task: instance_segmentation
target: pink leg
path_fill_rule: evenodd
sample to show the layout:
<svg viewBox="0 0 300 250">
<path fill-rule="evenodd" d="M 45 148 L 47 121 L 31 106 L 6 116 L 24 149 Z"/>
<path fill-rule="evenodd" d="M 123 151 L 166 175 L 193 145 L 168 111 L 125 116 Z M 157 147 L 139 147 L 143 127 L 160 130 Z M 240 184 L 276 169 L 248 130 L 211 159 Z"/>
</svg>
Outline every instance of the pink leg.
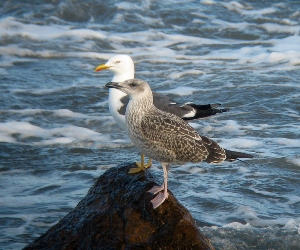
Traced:
<svg viewBox="0 0 300 250">
<path fill-rule="evenodd" d="M 148 192 L 153 194 L 154 195 L 163 190 L 164 190 L 164 184 L 161 185 L 163 186 L 153 186 Z"/>
<path fill-rule="evenodd" d="M 164 182 L 162 186 L 154 186 L 151 190 L 147 191 L 150 192 L 154 194 L 158 193 L 156 197 L 151 200 L 152 206 L 153 204 L 153 209 L 154 209 L 161 205 L 168 197 L 167 185 L 168 179 L 168 165 L 165 163 L 161 163 L 163 168 L 164 174 Z M 159 192 L 161 191 L 164 190 L 164 192 L 163 193 Z"/>
</svg>

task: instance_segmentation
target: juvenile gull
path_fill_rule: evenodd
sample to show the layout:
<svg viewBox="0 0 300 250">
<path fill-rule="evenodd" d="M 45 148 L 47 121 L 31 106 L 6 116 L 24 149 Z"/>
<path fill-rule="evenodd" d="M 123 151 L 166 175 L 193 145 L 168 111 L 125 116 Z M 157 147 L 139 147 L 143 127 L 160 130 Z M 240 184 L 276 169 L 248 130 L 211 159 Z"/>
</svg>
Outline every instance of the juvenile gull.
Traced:
<svg viewBox="0 0 300 250">
<path fill-rule="evenodd" d="M 220 113 L 229 111 L 229 108 L 221 109 L 216 109 L 221 104 L 210 104 L 200 105 L 189 102 L 187 103 L 179 103 L 171 99 L 166 96 L 153 92 L 154 100 L 154 105 L 159 109 L 176 115 L 187 121 L 198 119 L 214 115 Z M 126 55 L 116 55 L 111 58 L 104 64 L 97 66 L 95 69 L 96 72 L 104 70 L 108 70 L 113 71 L 114 75 L 111 81 L 114 82 L 122 82 L 126 80 L 134 78 L 134 65 L 133 61 L 130 56 Z M 109 107 L 110 112 L 116 122 L 122 129 L 126 130 L 125 119 L 125 113 L 126 107 L 129 101 L 127 94 L 117 89 L 110 89 L 108 101 Z M 131 168 L 130 173 L 138 172 L 150 166 L 151 166 L 151 159 L 148 164 L 144 164 L 144 156 L 142 153 L 141 159 L 141 163 L 137 163 L 138 168 Z"/>
<path fill-rule="evenodd" d="M 238 158 L 252 158 L 253 156 L 248 154 L 225 150 L 212 140 L 204 136 L 199 135 L 198 132 L 176 115 L 159 110 L 153 104 L 153 97 L 151 89 L 147 82 L 136 79 L 131 79 L 120 83 L 114 82 L 107 83 L 106 87 L 120 90 L 129 95 L 130 99 L 126 109 L 125 117 L 127 133 L 134 145 L 138 148 L 147 156 L 160 162 L 163 168 L 164 176 L 164 181 L 162 186 L 154 186 L 149 192 L 157 195 L 150 201 L 155 209 L 168 198 L 167 185 L 169 163 L 181 164 L 189 162 L 198 162 L 205 161 L 209 163 L 219 163 L 225 160 L 231 161 Z"/>
</svg>

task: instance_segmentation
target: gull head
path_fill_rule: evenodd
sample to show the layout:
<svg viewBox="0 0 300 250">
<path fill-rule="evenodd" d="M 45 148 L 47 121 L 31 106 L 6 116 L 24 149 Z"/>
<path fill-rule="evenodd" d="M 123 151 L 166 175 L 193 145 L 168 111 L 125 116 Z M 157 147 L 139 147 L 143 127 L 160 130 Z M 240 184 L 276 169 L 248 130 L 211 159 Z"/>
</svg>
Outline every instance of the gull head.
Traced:
<svg viewBox="0 0 300 250">
<path fill-rule="evenodd" d="M 134 78 L 134 65 L 133 61 L 130 56 L 126 55 L 116 55 L 111 58 L 104 64 L 99 65 L 95 68 L 95 72 L 97 72 L 105 70 L 109 70 L 113 72 L 115 76 L 118 76 L 117 80 L 113 78 L 114 81 L 124 81 L 128 79 Z"/>
<path fill-rule="evenodd" d="M 152 94 L 151 89 L 148 83 L 145 81 L 138 79 L 131 79 L 121 82 L 110 82 L 105 85 L 106 87 L 110 88 L 114 88 L 119 90 L 129 95 L 130 98 L 133 99 L 148 98 L 148 96 L 152 97 Z"/>
</svg>

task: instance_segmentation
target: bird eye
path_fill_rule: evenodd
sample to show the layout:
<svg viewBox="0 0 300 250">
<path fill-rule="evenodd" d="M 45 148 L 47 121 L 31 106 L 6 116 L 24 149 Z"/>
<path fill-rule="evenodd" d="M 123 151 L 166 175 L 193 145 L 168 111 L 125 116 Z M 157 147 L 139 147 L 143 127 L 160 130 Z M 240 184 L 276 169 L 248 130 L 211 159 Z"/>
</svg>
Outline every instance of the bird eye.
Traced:
<svg viewBox="0 0 300 250">
<path fill-rule="evenodd" d="M 136 85 L 136 83 L 130 83 L 130 87 L 135 87 Z"/>
<path fill-rule="evenodd" d="M 121 62 L 119 61 L 114 62 L 117 64 L 118 64 Z"/>
</svg>

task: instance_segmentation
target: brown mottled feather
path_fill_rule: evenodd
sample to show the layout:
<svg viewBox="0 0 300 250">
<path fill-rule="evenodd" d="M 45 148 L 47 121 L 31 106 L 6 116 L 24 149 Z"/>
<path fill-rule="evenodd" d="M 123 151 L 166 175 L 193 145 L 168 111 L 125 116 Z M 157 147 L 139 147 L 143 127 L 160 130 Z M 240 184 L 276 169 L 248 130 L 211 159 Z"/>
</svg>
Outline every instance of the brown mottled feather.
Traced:
<svg viewBox="0 0 300 250">
<path fill-rule="evenodd" d="M 144 137 L 152 141 L 158 145 L 163 149 L 166 149 L 170 151 L 175 155 L 176 161 L 181 162 L 197 162 L 204 161 L 212 163 L 216 163 L 224 161 L 226 157 L 224 149 L 220 147 L 217 143 L 203 136 L 201 136 L 189 125 L 181 119 L 176 116 L 156 109 L 152 109 L 142 118 L 141 126 Z"/>
</svg>

